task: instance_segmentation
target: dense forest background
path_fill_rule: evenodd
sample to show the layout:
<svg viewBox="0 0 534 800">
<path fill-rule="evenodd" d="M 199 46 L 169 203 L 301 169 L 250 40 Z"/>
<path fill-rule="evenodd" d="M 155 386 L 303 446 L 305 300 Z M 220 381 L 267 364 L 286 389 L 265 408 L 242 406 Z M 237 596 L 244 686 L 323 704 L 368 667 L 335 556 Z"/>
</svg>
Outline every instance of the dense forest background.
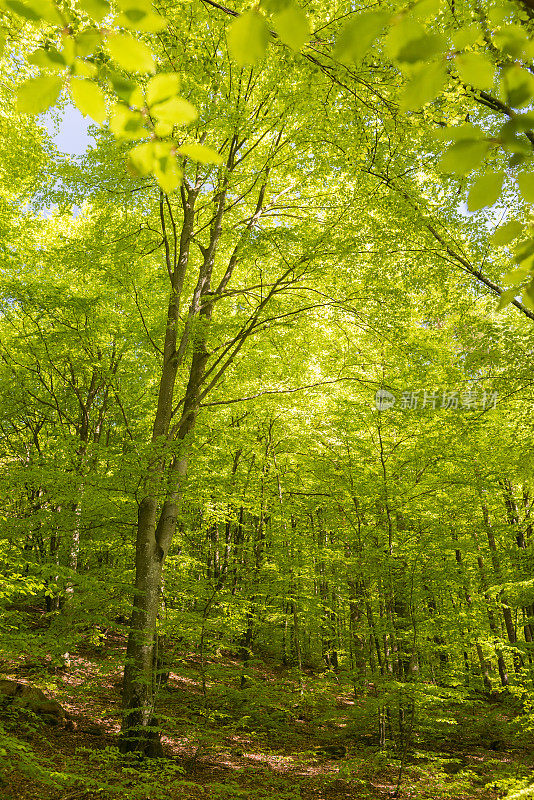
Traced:
<svg viewBox="0 0 534 800">
<path fill-rule="evenodd" d="M 251 9 L 236 3 L 81 0 L 0 2 L 2 32 L 0 244 L 0 752 L 6 796 L 55 800 L 82 798 L 455 798 L 531 798 L 534 721 L 533 224 L 534 81 L 531 3 L 420 2 L 412 5 L 269 1 Z M 73 104 L 95 121 L 92 146 L 78 159 L 59 152 L 38 114 Z"/>
</svg>

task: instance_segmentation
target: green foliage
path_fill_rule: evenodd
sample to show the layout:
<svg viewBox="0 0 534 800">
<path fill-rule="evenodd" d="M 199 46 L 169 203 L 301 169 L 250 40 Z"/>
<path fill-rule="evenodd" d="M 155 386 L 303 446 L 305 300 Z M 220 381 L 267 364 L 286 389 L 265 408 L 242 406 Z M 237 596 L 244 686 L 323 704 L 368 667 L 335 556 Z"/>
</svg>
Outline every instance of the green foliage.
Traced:
<svg viewBox="0 0 534 800">
<path fill-rule="evenodd" d="M 153 56 L 149 47 L 142 42 L 127 34 L 116 34 L 107 38 L 107 48 L 113 60 L 122 68 L 127 72 L 140 73 L 154 73 L 156 68 Z"/>
<path fill-rule="evenodd" d="M 276 32 L 282 42 L 296 51 L 300 50 L 308 40 L 310 33 L 309 24 L 305 12 L 295 5 L 289 5 L 273 17 L 273 24 Z"/>
<path fill-rule="evenodd" d="M 41 76 L 41 77 L 28 80 L 20 87 L 17 98 L 17 110 L 22 113 L 39 113 L 45 111 L 57 101 L 63 85 L 62 78 L 51 76 Z"/>
<path fill-rule="evenodd" d="M 475 211 L 484 207 L 494 205 L 500 195 L 504 177 L 504 172 L 487 173 L 478 178 L 469 192 L 467 204 L 469 211 Z"/>
<path fill-rule="evenodd" d="M 500 309 L 519 296 L 522 312 L 534 308 L 530 80 L 523 64 L 531 49 L 521 25 L 465 6 L 456 21 L 445 4 L 425 2 L 406 8 L 299 7 L 287 1 L 262 3 L 230 20 L 213 7 L 169 7 L 160 15 L 150 3 L 125 0 L 112 9 L 96 0 L 69 6 L 7 3 L 11 38 L 7 46 L 0 216 L 3 237 L 0 336 L 0 562 L 3 578 L 0 644 L 9 669 L 35 670 L 53 683 L 67 651 L 103 658 L 115 636 L 124 648 L 131 599 L 162 598 L 155 611 L 158 651 L 138 682 L 166 712 L 178 687 L 160 680 L 182 666 L 184 734 L 213 753 L 231 736 L 261 736 L 272 744 L 286 738 L 302 749 L 308 725 L 315 743 L 383 749 L 359 759 L 351 749 L 344 779 L 363 786 L 382 771 L 389 780 L 416 746 L 486 745 L 492 732 L 520 747 L 505 704 L 493 713 L 476 693 L 502 684 L 530 688 L 533 464 L 530 400 L 532 333 L 524 313 L 490 314 L 493 295 L 500 294 Z M 96 756 L 86 786 L 140 797 L 190 789 L 169 763 L 157 770 L 109 750 Z M 79 161 L 62 158 L 29 116 L 56 103 L 64 85 L 78 108 L 101 125 L 93 148 Z M 248 787 L 236 782 L 224 791 L 263 797 L 296 793 L 296 787 Z M 473 214 L 498 202 L 511 216 L 501 223 L 492 210 L 472 218 L 461 211 L 467 185 L 467 207 Z M 377 387 L 388 387 L 396 402 L 382 411 L 373 404 Z M 437 756 L 435 797 L 444 795 L 445 756 Z M 27 57 L 15 79 L 10 73 L 16 43 Z M 137 512 L 155 508 L 144 543 Z M 172 707 L 161 724 L 177 739 Z M 18 80 L 18 119 L 7 99 Z M 471 778 L 464 774 L 454 788 L 468 796 Z M 264 657 L 285 676 L 275 681 L 260 659 Z M 164 560 L 165 584 L 148 585 Z M 172 526 L 170 551 L 162 531 Z"/>
<path fill-rule="evenodd" d="M 70 85 L 71 93 L 74 103 L 83 114 L 92 117 L 96 122 L 101 123 L 105 120 L 107 114 L 105 97 L 100 88 L 90 81 L 76 78 L 72 80 Z"/>
<path fill-rule="evenodd" d="M 265 56 L 269 39 L 269 32 L 266 20 L 258 11 L 249 11 L 237 17 L 228 29 L 227 36 L 230 53 L 240 67 L 249 64 L 254 64 Z"/>
</svg>

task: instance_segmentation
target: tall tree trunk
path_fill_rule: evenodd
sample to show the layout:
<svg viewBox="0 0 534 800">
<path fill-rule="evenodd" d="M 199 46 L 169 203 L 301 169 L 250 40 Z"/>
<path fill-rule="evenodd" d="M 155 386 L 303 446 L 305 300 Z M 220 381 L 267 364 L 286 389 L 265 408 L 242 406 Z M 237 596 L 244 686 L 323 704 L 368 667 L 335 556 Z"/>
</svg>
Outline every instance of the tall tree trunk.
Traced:
<svg viewBox="0 0 534 800">
<path fill-rule="evenodd" d="M 475 647 L 479 663 L 485 689 L 492 692 L 493 687 L 491 677 L 491 662 L 485 656 L 480 642 L 478 636 L 475 636 Z M 462 583 L 465 600 L 470 613 L 472 609 L 472 597 L 467 575 L 464 568 L 462 553 L 457 545 L 455 551 L 455 557 L 459 570 Z M 453 542 L 458 545 L 458 539 L 457 535 L 453 530 L 452 535 Z M 469 625 L 468 630 L 469 635 L 471 630 Z"/>
</svg>

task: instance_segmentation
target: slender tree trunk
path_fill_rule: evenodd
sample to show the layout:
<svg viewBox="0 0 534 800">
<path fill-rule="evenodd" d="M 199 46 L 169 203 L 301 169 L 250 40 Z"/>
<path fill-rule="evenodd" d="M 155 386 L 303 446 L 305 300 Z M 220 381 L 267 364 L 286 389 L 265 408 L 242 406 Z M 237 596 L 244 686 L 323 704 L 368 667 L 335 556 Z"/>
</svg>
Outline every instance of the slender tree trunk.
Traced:
<svg viewBox="0 0 534 800">
<path fill-rule="evenodd" d="M 487 505 L 479 487 L 479 494 L 484 524 L 488 541 L 493 569 L 497 582 L 502 585 L 503 579 L 501 564 L 490 519 Z M 501 607 L 507 635 L 509 643 L 514 647 L 517 643 L 517 636 L 511 610 L 501 592 Z M 513 656 L 514 672 L 519 673 L 522 666 L 522 660 L 520 654 L 514 649 Z M 510 497 L 508 500 L 511 503 Z"/>
<path fill-rule="evenodd" d="M 479 663 L 484 685 L 487 691 L 492 691 L 493 687 L 491 677 L 491 663 L 486 659 L 481 645 L 478 636 L 475 636 L 475 647 Z M 472 608 L 472 598 L 467 576 L 465 572 L 461 550 L 457 546 L 455 549 L 455 556 L 463 586 L 464 595 L 467 606 L 471 613 Z M 458 537 L 453 530 L 452 535 L 454 543 L 458 545 Z M 471 633 L 470 626 L 467 633 Z"/>
</svg>

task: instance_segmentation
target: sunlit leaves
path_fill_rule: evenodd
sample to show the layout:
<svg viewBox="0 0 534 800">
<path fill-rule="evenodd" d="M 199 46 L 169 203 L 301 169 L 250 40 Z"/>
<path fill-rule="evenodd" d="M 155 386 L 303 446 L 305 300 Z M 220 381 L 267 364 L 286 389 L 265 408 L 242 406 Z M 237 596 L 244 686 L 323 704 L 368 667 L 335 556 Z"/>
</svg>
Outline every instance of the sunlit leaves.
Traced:
<svg viewBox="0 0 534 800">
<path fill-rule="evenodd" d="M 85 61 L 79 58 L 76 58 L 71 66 L 72 74 L 79 77 L 91 78 L 91 79 L 96 77 L 98 71 L 96 65 L 88 61 Z"/>
<path fill-rule="evenodd" d="M 17 111 L 24 113 L 29 113 L 34 114 L 44 112 L 57 101 L 63 85 L 63 78 L 56 76 L 43 76 L 45 75 L 25 81 L 19 88 L 17 95 Z"/>
<path fill-rule="evenodd" d="M 102 36 L 99 30 L 93 29 L 88 29 L 77 35 L 76 40 L 76 51 L 79 56 L 86 57 L 94 53 L 98 49 L 102 42 Z"/>
<path fill-rule="evenodd" d="M 410 9 L 410 16 L 415 19 L 428 20 L 434 17 L 438 14 L 443 0 L 420 0 Z"/>
<path fill-rule="evenodd" d="M 397 61 L 410 64 L 430 59 L 431 58 L 445 49 L 445 42 L 442 36 L 438 34 L 424 34 L 421 36 L 410 40 L 401 46 L 397 51 L 395 56 Z"/>
<path fill-rule="evenodd" d="M 116 138 L 133 140 L 144 138 L 149 134 L 144 126 L 144 118 L 140 112 L 134 111 L 123 105 L 117 104 L 113 110 L 112 116 L 110 122 L 110 130 Z"/>
<path fill-rule="evenodd" d="M 528 276 L 530 272 L 529 264 L 524 264 L 520 266 L 515 268 L 503 276 L 503 281 L 504 285 L 518 284 L 525 280 Z"/>
<path fill-rule="evenodd" d="M 482 36 L 482 32 L 480 28 L 477 24 L 473 24 L 463 27 L 454 33 L 453 38 L 453 44 L 456 50 L 463 50 L 465 47 L 474 45 Z"/>
<path fill-rule="evenodd" d="M 470 139 L 463 139 L 456 142 L 449 148 L 441 159 L 439 166 L 445 172 L 459 175 L 463 175 L 477 167 L 486 153 L 488 148 L 488 143 L 482 140 Z"/>
<path fill-rule="evenodd" d="M 139 175 L 146 175 L 153 173 L 160 187 L 165 193 L 169 194 L 179 186 L 181 181 L 181 172 L 175 157 L 174 147 L 171 143 L 157 142 L 147 142 L 134 147 L 129 156 L 130 164 Z"/>
<path fill-rule="evenodd" d="M 98 86 L 93 82 L 89 80 L 79 79 L 71 79 L 70 85 L 71 93 L 74 103 L 81 113 L 92 118 L 99 123 L 103 123 L 106 117 L 106 103 L 104 94 Z"/>
<path fill-rule="evenodd" d="M 389 19 L 388 13 L 377 11 L 379 12 L 367 12 L 349 20 L 342 30 L 337 40 L 334 57 L 342 61 L 360 61 L 384 29 Z"/>
<path fill-rule="evenodd" d="M 299 51 L 308 40 L 310 32 L 308 20 L 306 14 L 298 7 L 291 5 L 273 17 L 273 24 L 276 32 L 282 42 L 290 47 L 295 51 Z"/>
<path fill-rule="evenodd" d="M 97 22 L 101 23 L 110 11 L 110 5 L 108 0 L 78 0 L 78 3 L 81 9 L 90 17 Z"/>
<path fill-rule="evenodd" d="M 66 68 L 67 64 L 63 54 L 54 48 L 45 49 L 43 48 L 39 48 L 30 55 L 28 59 L 29 63 L 40 67 L 44 69 L 55 71 L 60 71 Z"/>
<path fill-rule="evenodd" d="M 429 60 L 446 49 L 446 41 L 441 34 L 427 32 L 423 25 L 409 17 L 391 27 L 386 40 L 386 49 L 391 58 L 402 64 L 413 64 L 425 60 Z"/>
<path fill-rule="evenodd" d="M 175 73 L 161 73 L 151 78 L 148 83 L 146 93 L 148 105 L 152 106 L 170 98 L 177 94 L 180 88 L 180 77 Z"/>
<path fill-rule="evenodd" d="M 468 196 L 467 205 L 469 211 L 475 211 L 488 206 L 492 206 L 496 202 L 500 195 L 504 178 L 504 172 L 487 172 L 476 180 L 471 189 Z"/>
<path fill-rule="evenodd" d="M 514 251 L 514 260 L 520 264 L 525 261 L 525 263 L 521 265 L 528 271 L 534 266 L 534 237 L 522 241 L 517 244 Z"/>
<path fill-rule="evenodd" d="M 152 172 L 154 160 L 154 142 L 146 142 L 135 146 L 129 153 L 129 160 L 135 171 L 140 175 L 146 175 Z"/>
<path fill-rule="evenodd" d="M 153 173 L 164 192 L 171 192 L 179 185 L 181 178 L 174 142 L 166 141 L 176 125 L 186 125 L 197 119 L 197 110 L 189 101 L 179 96 L 180 81 L 178 75 L 172 72 L 155 75 L 144 88 L 131 77 L 136 74 L 150 75 L 157 70 L 152 49 L 136 36 L 116 27 L 149 33 L 158 32 L 166 27 L 166 19 L 158 13 L 149 0 L 117 0 L 113 7 L 108 0 L 77 0 L 77 9 L 92 20 L 92 25 L 80 31 L 67 25 L 69 14 L 65 9 L 61 15 L 50 0 L 3 0 L 3 6 L 27 21 L 39 25 L 44 21 L 57 26 L 61 32 L 59 49 L 48 41 L 31 55 L 29 62 L 46 72 L 21 84 L 18 91 L 17 110 L 23 113 L 41 113 L 57 102 L 66 76 L 51 75 L 46 73 L 69 72 L 68 83 L 74 105 L 85 115 L 102 124 L 106 118 L 106 96 L 96 80 L 104 81 L 119 100 L 111 108 L 110 131 L 119 140 L 153 139 L 134 149 L 130 162 L 138 174 Z M 265 17 L 257 12 L 244 15 L 234 31 L 233 46 L 244 63 L 254 61 L 265 51 L 270 36 Z M 294 48 L 301 47 L 308 35 L 307 17 L 291 3 L 279 2 L 275 11 L 280 38 Z M 221 163 L 221 157 L 213 148 L 196 143 L 182 145 L 181 155 L 205 163 Z M 112 70 L 109 64 L 102 65 L 97 53 L 103 45 L 118 69 Z M 116 7 L 120 10 L 109 28 L 97 29 Z"/>
<path fill-rule="evenodd" d="M 175 190 L 180 184 L 182 178 L 182 174 L 177 163 L 175 156 L 168 153 L 156 158 L 155 164 L 153 170 L 154 175 L 160 187 L 165 193 L 169 194 Z"/>
<path fill-rule="evenodd" d="M 446 72 L 444 63 L 440 61 L 434 63 L 422 65 L 409 81 L 406 86 L 401 97 L 401 105 L 404 110 L 417 110 L 427 103 L 433 100 L 443 88 L 446 78 Z"/>
<path fill-rule="evenodd" d="M 501 293 L 499 301 L 497 305 L 497 311 L 501 310 L 507 306 L 518 294 L 518 289 L 515 287 L 505 290 Z"/>
<path fill-rule="evenodd" d="M 256 11 L 248 11 L 235 19 L 227 30 L 227 37 L 230 54 L 239 66 L 256 63 L 265 56 L 269 40 L 269 31 L 265 17 Z"/>
<path fill-rule="evenodd" d="M 7 9 L 14 12 L 25 19 L 34 22 L 39 22 L 42 18 L 39 13 L 26 4 L 17 0 L 6 0 L 5 4 Z"/>
<path fill-rule="evenodd" d="M 128 34 L 114 34 L 107 39 L 107 47 L 111 56 L 116 63 L 126 71 L 136 73 L 151 73 L 155 71 L 155 66 L 154 57 L 149 47 L 145 44 L 132 36 Z"/>
<path fill-rule="evenodd" d="M 534 173 L 524 172 L 518 174 L 517 180 L 521 194 L 526 202 L 534 204 Z"/>
<path fill-rule="evenodd" d="M 522 297 L 522 302 L 529 310 L 534 311 L 534 279 L 524 290 Z"/>
<path fill-rule="evenodd" d="M 129 105 L 140 107 L 143 103 L 143 97 L 141 88 L 135 81 L 120 74 L 121 73 L 111 72 L 108 77 L 114 91 L 119 98 Z"/>
<path fill-rule="evenodd" d="M 292 5 L 292 0 L 261 0 L 261 8 L 267 12 L 271 14 L 275 14 L 280 12 Z"/>
<path fill-rule="evenodd" d="M 534 76 L 529 72 L 516 64 L 504 70 L 502 76 L 502 86 L 508 105 L 515 107 L 522 107 L 531 101 L 534 96 Z"/>
<path fill-rule="evenodd" d="M 23 2 L 20 0 L 6 0 L 5 4 L 6 8 L 27 20 L 31 22 L 38 23 L 44 21 L 54 25 L 62 25 L 61 17 L 53 4 L 50 0 L 26 0 Z"/>
<path fill-rule="evenodd" d="M 151 112 L 158 120 L 164 123 L 175 125 L 185 125 L 194 121 L 198 115 L 196 108 L 188 101 L 180 97 L 173 97 L 168 100 L 157 104 L 152 107 Z"/>
<path fill-rule="evenodd" d="M 512 220 L 507 223 L 499 227 L 492 236 L 493 243 L 499 246 L 503 246 L 508 244 L 511 242 L 521 234 L 523 230 L 523 226 L 518 220 Z"/>
<path fill-rule="evenodd" d="M 462 81 L 479 89 L 488 89 L 492 87 L 495 79 L 495 67 L 485 56 L 479 53 L 472 53 L 470 52 L 456 57 L 455 64 L 459 75 Z"/>
<path fill-rule="evenodd" d="M 528 43 L 528 35 L 526 30 L 516 25 L 507 25 L 498 29 L 493 36 L 493 42 L 502 52 L 514 58 L 521 56 Z"/>
<path fill-rule="evenodd" d="M 156 12 L 149 0 L 118 0 L 118 5 L 122 11 L 117 18 L 116 23 L 120 26 L 143 32 L 159 32 L 165 29 L 167 23 L 166 19 Z"/>
<path fill-rule="evenodd" d="M 211 163 L 218 164 L 222 163 L 223 159 L 221 155 L 217 151 L 210 147 L 197 143 L 193 143 L 180 146 L 177 151 L 182 155 L 189 157 L 196 161 L 203 163 Z"/>
</svg>

